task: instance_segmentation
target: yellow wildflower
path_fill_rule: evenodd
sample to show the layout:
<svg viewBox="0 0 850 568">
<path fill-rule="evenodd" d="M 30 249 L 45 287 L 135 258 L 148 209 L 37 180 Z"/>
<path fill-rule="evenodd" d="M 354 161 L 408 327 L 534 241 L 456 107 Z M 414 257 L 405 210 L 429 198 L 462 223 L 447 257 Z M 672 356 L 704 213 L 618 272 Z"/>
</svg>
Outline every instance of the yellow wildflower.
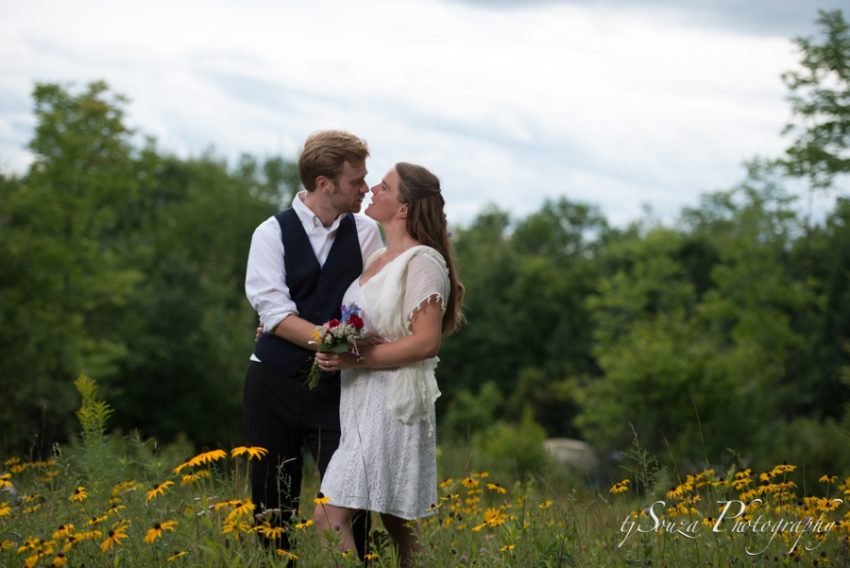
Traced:
<svg viewBox="0 0 850 568">
<path fill-rule="evenodd" d="M 223 450 L 217 449 L 201 453 L 188 461 L 192 467 L 199 465 L 202 465 L 214 462 L 226 458 L 228 453 Z"/>
<path fill-rule="evenodd" d="M 260 534 L 269 539 L 280 539 L 286 531 L 286 528 L 281 526 L 272 526 L 269 522 L 261 524 L 254 529 Z"/>
<path fill-rule="evenodd" d="M 471 489 L 479 486 L 479 481 L 471 476 L 467 476 L 462 480 L 462 484 L 468 489 Z"/>
<path fill-rule="evenodd" d="M 143 487 L 142 484 L 134 480 L 128 480 L 118 484 L 111 489 L 111 494 L 113 497 L 117 496 L 121 493 L 136 490 Z"/>
<path fill-rule="evenodd" d="M 104 515 L 93 517 L 89 520 L 87 524 L 91 526 L 95 526 L 107 520 L 109 516 L 108 514 L 104 514 Z"/>
<path fill-rule="evenodd" d="M 325 496 L 321 494 L 313 500 L 316 505 L 323 505 L 327 504 L 332 500 L 327 496 Z"/>
<path fill-rule="evenodd" d="M 227 518 L 222 523 L 222 534 L 227 534 L 239 531 L 247 533 L 251 532 L 253 530 L 251 526 L 247 523 L 245 521 L 241 521 L 235 518 Z"/>
<path fill-rule="evenodd" d="M 0 517 L 9 516 L 11 513 L 11 507 L 9 503 L 5 502 L 1 503 L 0 504 Z"/>
<path fill-rule="evenodd" d="M 542 510 L 548 509 L 549 508 L 553 505 L 553 501 L 551 499 L 547 499 L 542 503 L 538 504 L 538 508 Z"/>
<path fill-rule="evenodd" d="M 497 483 L 492 483 L 492 482 L 486 484 L 487 489 L 488 489 L 497 493 L 502 494 L 506 494 L 508 490 L 499 484 Z"/>
<path fill-rule="evenodd" d="M 486 525 L 491 526 L 497 526 L 503 524 L 507 519 L 502 510 L 494 508 L 488 508 L 484 513 L 484 521 Z"/>
<path fill-rule="evenodd" d="M 500 547 L 499 550 L 501 552 L 511 552 L 516 548 L 516 544 L 511 544 Z"/>
<path fill-rule="evenodd" d="M 630 479 L 625 479 L 615 484 L 608 490 L 612 494 L 618 494 L 626 492 L 629 490 L 630 483 Z"/>
<path fill-rule="evenodd" d="M 448 478 L 439 483 L 439 488 L 442 489 L 446 489 L 450 487 L 454 484 L 454 479 L 450 478 Z"/>
<path fill-rule="evenodd" d="M 289 560 L 293 560 L 294 561 L 300 559 L 297 555 L 289 551 L 282 549 L 276 549 L 275 552 L 277 555 Z"/>
<path fill-rule="evenodd" d="M 227 518 L 229 520 L 233 520 L 239 517 L 248 515 L 253 512 L 255 508 L 254 503 L 249 499 L 243 500 L 245 501 L 240 501 L 228 515 Z"/>
<path fill-rule="evenodd" d="M 303 520 L 295 524 L 295 528 L 299 530 L 308 528 L 314 524 L 314 522 L 311 518 L 310 520 Z"/>
<path fill-rule="evenodd" d="M 254 459 L 260 459 L 268 453 L 268 449 L 257 446 L 241 446 L 243 447 L 238 447 L 231 450 L 231 456 L 235 458 L 236 457 L 247 454 L 249 460 Z"/>
<path fill-rule="evenodd" d="M 186 551 L 177 551 L 172 555 L 167 558 L 167 561 L 171 562 L 183 557 L 187 555 L 189 553 Z"/>
<path fill-rule="evenodd" d="M 9 488 L 13 487 L 13 483 L 10 481 L 12 476 L 8 473 L 0 475 L 0 489 Z"/>
<path fill-rule="evenodd" d="M 5 466 L 10 466 L 18 464 L 22 461 L 19 457 L 14 456 L 7 459 L 3 462 Z"/>
<path fill-rule="evenodd" d="M 34 550 L 40 546 L 44 541 L 37 537 L 29 537 L 24 540 L 22 545 L 18 548 L 17 553 L 20 554 L 30 550 Z"/>
<path fill-rule="evenodd" d="M 63 552 L 59 552 L 52 561 L 51 565 L 56 568 L 62 567 L 67 564 L 67 558 Z"/>
<path fill-rule="evenodd" d="M 203 469 L 205 470 L 198 470 L 198 471 L 182 475 L 181 480 L 181 485 L 188 485 L 196 482 L 202 479 L 211 477 L 211 474 L 209 470 Z"/>
<path fill-rule="evenodd" d="M 82 486 L 78 486 L 73 493 L 69 498 L 72 502 L 82 502 L 86 500 L 88 496 L 86 489 Z"/>
<path fill-rule="evenodd" d="M 153 527 L 147 530 L 144 540 L 146 543 L 151 544 L 161 537 L 164 531 L 174 531 L 177 525 L 177 521 L 169 520 L 162 523 L 155 523 Z"/>
<path fill-rule="evenodd" d="M 835 475 L 824 475 L 819 478 L 819 482 L 824 483 L 830 484 L 834 484 L 837 480 L 837 476 Z"/>
<path fill-rule="evenodd" d="M 73 534 L 74 528 L 75 528 L 73 524 L 68 523 L 59 526 L 57 530 L 52 533 L 52 539 L 59 539 L 63 537 L 67 537 Z"/>
<path fill-rule="evenodd" d="M 127 538 L 126 531 L 127 527 L 126 523 L 119 522 L 114 525 L 112 530 L 107 533 L 107 538 L 101 543 L 100 547 L 101 551 L 105 553 L 114 547 L 121 544 L 121 541 Z"/>
<path fill-rule="evenodd" d="M 154 484 L 151 490 L 146 493 L 146 501 L 149 502 L 159 495 L 164 495 L 165 491 L 171 486 L 175 484 L 173 481 L 168 480 L 160 484 Z"/>
</svg>

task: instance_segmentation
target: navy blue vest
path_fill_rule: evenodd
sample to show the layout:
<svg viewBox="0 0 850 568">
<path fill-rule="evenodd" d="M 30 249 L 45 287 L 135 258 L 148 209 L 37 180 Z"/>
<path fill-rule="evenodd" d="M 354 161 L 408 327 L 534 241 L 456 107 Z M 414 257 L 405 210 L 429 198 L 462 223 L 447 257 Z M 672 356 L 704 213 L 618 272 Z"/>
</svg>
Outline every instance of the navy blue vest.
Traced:
<svg viewBox="0 0 850 568">
<path fill-rule="evenodd" d="M 284 250 L 284 268 L 291 299 L 295 302 L 300 317 L 318 325 L 339 317 L 342 299 L 351 282 L 361 274 L 363 261 L 355 220 L 352 214 L 347 214 L 341 219 L 334 242 L 323 268 L 319 265 L 301 221 L 292 208 L 275 216 L 280 225 Z M 314 352 L 298 346 L 275 335 L 266 333 L 257 341 L 254 352 L 262 362 L 276 367 L 289 375 L 306 374 L 312 363 Z"/>
</svg>

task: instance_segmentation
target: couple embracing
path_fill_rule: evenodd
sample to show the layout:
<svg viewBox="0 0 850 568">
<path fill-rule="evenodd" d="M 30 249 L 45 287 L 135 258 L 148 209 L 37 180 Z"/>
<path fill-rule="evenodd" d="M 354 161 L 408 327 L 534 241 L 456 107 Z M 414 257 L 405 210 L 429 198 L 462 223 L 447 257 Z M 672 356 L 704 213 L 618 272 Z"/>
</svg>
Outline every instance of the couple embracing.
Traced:
<svg viewBox="0 0 850 568">
<path fill-rule="evenodd" d="M 255 346 L 244 384 L 244 416 L 247 441 L 270 452 L 251 468 L 252 498 L 261 519 L 286 527 L 298 509 L 302 470 L 302 447 L 308 447 L 320 470 L 322 498 L 313 513 L 319 532 L 338 531 L 337 541 L 342 548 L 365 555 L 370 511 L 379 512 L 405 566 L 420 547 L 412 521 L 428 515 L 436 501 L 435 399 L 440 395 L 434 374 L 441 338 L 460 324 L 463 295 L 449 242 L 443 198 L 438 178 L 421 166 L 398 162 L 371 191 L 371 202 L 362 216 L 359 211 L 369 188 L 365 179 L 368 148 L 362 139 L 343 131 L 320 131 L 307 138 L 297 166 L 304 190 L 294 197 L 291 208 L 263 222 L 253 234 L 247 267 L 246 294 L 259 315 L 263 332 Z M 339 316 L 342 304 L 361 307 L 366 341 L 359 343 L 359 355 L 319 353 L 311 340 L 315 327 Z M 314 359 L 323 374 L 314 390 L 304 383 Z M 384 247 L 376 223 L 380 223 L 387 241 Z M 285 535 L 277 545 L 289 548 Z"/>
</svg>

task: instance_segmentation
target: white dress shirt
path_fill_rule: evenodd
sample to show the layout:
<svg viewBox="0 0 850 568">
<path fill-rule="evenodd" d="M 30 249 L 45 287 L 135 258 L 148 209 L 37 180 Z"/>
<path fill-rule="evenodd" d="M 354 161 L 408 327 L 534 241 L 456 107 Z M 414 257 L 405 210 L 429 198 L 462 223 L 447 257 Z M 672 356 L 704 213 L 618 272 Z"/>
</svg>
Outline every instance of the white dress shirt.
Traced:
<svg viewBox="0 0 850 568">
<path fill-rule="evenodd" d="M 245 285 L 246 297 L 257 312 L 264 331 L 270 332 L 289 315 L 298 315 L 298 310 L 287 286 L 280 226 L 276 218 L 272 216 L 257 227 L 253 234 L 248 257 Z M 334 242 L 342 216 L 338 217 L 329 228 L 324 227 L 321 221 L 306 205 L 303 200 L 306 190 L 293 197 L 292 206 L 301 222 L 320 266 L 324 265 Z M 360 214 L 354 216 L 363 262 L 375 251 L 384 246 L 377 224 L 370 218 Z"/>
</svg>

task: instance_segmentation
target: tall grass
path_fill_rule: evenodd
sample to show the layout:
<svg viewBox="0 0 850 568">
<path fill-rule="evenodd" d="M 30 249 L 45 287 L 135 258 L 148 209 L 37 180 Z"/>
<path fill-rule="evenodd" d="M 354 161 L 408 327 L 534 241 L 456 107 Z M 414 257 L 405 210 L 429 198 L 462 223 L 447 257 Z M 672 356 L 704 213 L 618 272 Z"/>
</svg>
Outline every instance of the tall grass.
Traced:
<svg viewBox="0 0 850 568">
<path fill-rule="evenodd" d="M 850 566 L 850 516 L 845 502 L 850 496 L 850 480 L 826 473 L 817 488 L 799 489 L 794 464 L 781 464 L 763 473 L 740 468 L 718 473 L 710 468 L 684 475 L 668 487 L 651 457 L 637 447 L 627 453 L 633 458 L 625 479 L 602 489 L 552 463 L 542 473 L 511 476 L 512 465 L 480 472 L 474 450 L 444 445 L 440 459 L 439 502 L 434 504 L 433 515 L 417 524 L 426 550 L 419 562 L 424 566 L 751 566 Z M 298 518 L 287 529 L 292 544 L 291 551 L 262 546 L 259 535 L 274 538 L 280 529 L 255 521 L 247 474 L 250 460 L 263 451 L 257 448 L 212 449 L 187 458 L 186 446 L 157 447 L 154 441 L 108 436 L 106 426 L 110 408 L 96 397 L 96 385 L 84 376 L 76 383 L 83 399 L 80 410 L 81 436 L 78 443 L 57 448 L 49 461 L 27 461 L 13 456 L 4 459 L 0 477 L 0 563 L 4 566 L 238 566 L 283 565 L 295 558 L 299 566 L 359 566 L 361 561 L 328 545 L 308 519 Z M 376 517 L 367 563 L 375 567 L 396 566 L 396 556 Z M 304 496 L 316 494 L 318 482 L 314 467 L 305 476 Z"/>
</svg>

